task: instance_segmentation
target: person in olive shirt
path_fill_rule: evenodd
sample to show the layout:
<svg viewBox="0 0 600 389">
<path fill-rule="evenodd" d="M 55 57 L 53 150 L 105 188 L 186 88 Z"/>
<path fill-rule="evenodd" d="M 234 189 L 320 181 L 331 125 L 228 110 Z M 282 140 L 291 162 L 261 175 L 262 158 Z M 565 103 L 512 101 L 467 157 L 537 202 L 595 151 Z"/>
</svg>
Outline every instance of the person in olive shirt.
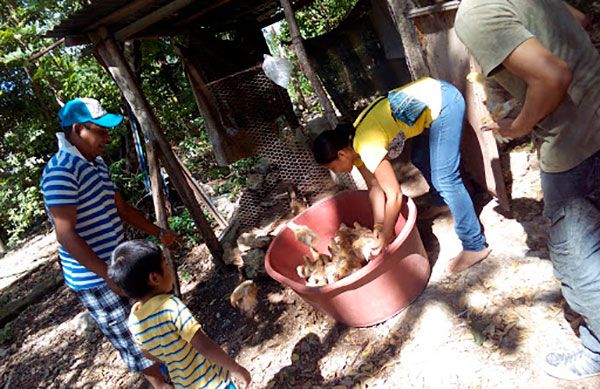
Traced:
<svg viewBox="0 0 600 389">
<path fill-rule="evenodd" d="M 552 352 L 545 357 L 545 369 L 548 374 L 561 379 L 577 379 L 600 374 L 600 205 L 597 197 L 600 187 L 600 56 L 582 25 L 587 20 L 583 14 L 558 0 L 465 0 L 460 3 L 455 22 L 456 33 L 480 66 L 485 76 L 491 76 L 522 103 L 522 110 L 515 119 L 500 120 L 486 127 L 505 136 L 516 138 L 532 134 L 539 153 L 542 187 L 544 194 L 544 215 L 550 219 L 549 250 L 555 273 L 562 285 L 562 292 L 569 305 L 583 317 L 584 321 L 580 328 L 582 347 L 574 352 Z"/>
</svg>

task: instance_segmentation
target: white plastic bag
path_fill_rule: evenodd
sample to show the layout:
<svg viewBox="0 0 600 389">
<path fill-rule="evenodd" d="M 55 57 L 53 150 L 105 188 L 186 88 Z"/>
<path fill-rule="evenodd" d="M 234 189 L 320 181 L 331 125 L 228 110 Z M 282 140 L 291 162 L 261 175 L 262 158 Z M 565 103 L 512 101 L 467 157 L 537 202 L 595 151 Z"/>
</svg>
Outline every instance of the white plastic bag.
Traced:
<svg viewBox="0 0 600 389">
<path fill-rule="evenodd" d="M 264 54 L 264 60 L 262 66 L 263 70 L 267 77 L 280 86 L 287 89 L 290 79 L 293 67 L 291 63 L 287 59 L 279 57 L 274 57 L 268 54 Z"/>
</svg>

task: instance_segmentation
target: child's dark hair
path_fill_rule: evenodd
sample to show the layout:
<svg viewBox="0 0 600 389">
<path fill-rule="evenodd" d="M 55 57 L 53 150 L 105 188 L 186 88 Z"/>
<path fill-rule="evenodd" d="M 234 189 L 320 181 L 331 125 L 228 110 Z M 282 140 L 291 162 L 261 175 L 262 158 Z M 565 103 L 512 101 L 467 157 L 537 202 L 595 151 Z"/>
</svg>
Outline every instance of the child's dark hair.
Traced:
<svg viewBox="0 0 600 389">
<path fill-rule="evenodd" d="M 353 125 L 349 123 L 339 123 L 334 130 L 326 130 L 317 136 L 312 145 L 313 156 L 318 164 L 328 164 L 338 158 L 338 152 L 347 147 L 352 146 L 352 142 L 356 131 Z"/>
<path fill-rule="evenodd" d="M 108 277 L 132 299 L 140 299 L 146 296 L 152 292 L 152 288 L 148 283 L 150 273 L 154 272 L 162 275 L 162 263 L 161 250 L 154 244 L 150 242 L 142 240 L 132 240 L 120 244 L 113 252 L 108 270 Z"/>
</svg>

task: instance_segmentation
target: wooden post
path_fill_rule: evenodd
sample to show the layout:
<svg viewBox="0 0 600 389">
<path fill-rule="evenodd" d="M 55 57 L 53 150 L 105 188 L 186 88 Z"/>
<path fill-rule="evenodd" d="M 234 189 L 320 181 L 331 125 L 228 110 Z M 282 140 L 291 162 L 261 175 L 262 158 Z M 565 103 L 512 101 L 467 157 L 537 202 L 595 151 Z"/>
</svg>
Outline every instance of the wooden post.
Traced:
<svg viewBox="0 0 600 389">
<path fill-rule="evenodd" d="M 430 71 L 426 64 L 421 44 L 418 38 L 416 30 L 414 26 L 408 18 L 408 14 L 410 6 L 409 1 L 405 0 L 385 0 L 395 25 L 401 37 L 407 64 L 413 80 L 430 75 Z"/>
<path fill-rule="evenodd" d="M 7 247 L 4 243 L 1 237 L 0 238 L 0 257 L 4 255 L 8 251 Z"/>
<path fill-rule="evenodd" d="M 222 248 L 204 215 L 202 210 L 196 200 L 193 192 L 187 181 L 169 144 L 164 137 L 153 111 L 144 96 L 140 86 L 113 37 L 109 35 L 105 27 L 88 34 L 98 53 L 106 64 L 110 73 L 128 102 L 141 125 L 146 139 L 155 140 L 160 150 L 160 157 L 169 175 L 183 202 L 189 210 L 213 257 L 213 261 L 218 268 L 224 267 L 222 256 Z"/>
<path fill-rule="evenodd" d="M 146 148 L 152 192 L 153 201 L 157 220 L 159 226 L 164 229 L 169 228 L 167 213 L 165 207 L 165 200 L 161 177 L 159 160 L 157 154 L 159 153 L 157 141 L 151 141 L 146 143 Z M 177 297 L 181 298 L 180 284 L 175 264 L 170 250 L 164 246 L 163 253 L 173 277 L 173 283 L 174 293 Z"/>
<path fill-rule="evenodd" d="M 157 223 L 161 229 L 169 229 L 168 216 L 165 205 L 165 199 L 162 182 L 158 154 L 158 146 L 156 141 L 145 141 L 145 146 L 153 201 Z M 140 81 L 139 70 L 141 62 L 140 59 L 139 42 L 133 41 L 129 41 L 124 43 L 124 56 L 133 72 L 134 76 L 138 82 Z M 180 284 L 176 267 L 170 249 L 164 246 L 163 251 L 163 255 L 172 274 L 174 294 L 181 299 Z M 137 118 L 131 118 L 131 131 L 136 131 L 133 121 Z"/>
<path fill-rule="evenodd" d="M 219 225 L 223 228 L 227 227 L 227 223 L 223 217 L 220 214 L 217 209 L 212 202 L 209 197 L 200 186 L 193 177 L 191 173 L 179 158 L 176 154 L 176 157 L 186 178 L 196 197 L 197 201 L 203 204 L 215 219 Z"/>
<path fill-rule="evenodd" d="M 331 128 L 335 128 L 337 124 L 337 118 L 332 104 L 328 97 L 326 92 L 316 73 L 310 63 L 304 47 L 303 42 L 292 7 L 289 0 L 280 0 L 289 27 L 293 45 L 297 56 L 300 67 L 309 80 L 323 108 Z"/>
<path fill-rule="evenodd" d="M 195 99 L 197 104 L 198 109 L 205 121 L 206 127 L 210 141 L 213 147 L 213 152 L 218 163 L 223 166 L 228 165 L 230 161 L 239 159 L 246 156 L 244 149 L 239 142 L 231 141 L 233 142 L 224 141 L 223 133 L 224 134 L 237 132 L 236 126 L 226 115 L 222 115 L 213 93 L 209 89 L 206 79 L 190 58 L 189 51 L 185 47 L 176 46 L 174 51 L 180 58 L 182 62 Z"/>
</svg>

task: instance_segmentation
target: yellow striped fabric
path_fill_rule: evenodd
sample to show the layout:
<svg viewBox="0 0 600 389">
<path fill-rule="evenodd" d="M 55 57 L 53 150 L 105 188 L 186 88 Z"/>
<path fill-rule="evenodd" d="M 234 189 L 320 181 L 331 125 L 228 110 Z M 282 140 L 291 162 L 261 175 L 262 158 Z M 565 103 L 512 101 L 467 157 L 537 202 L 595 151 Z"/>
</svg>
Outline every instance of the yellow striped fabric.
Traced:
<svg viewBox="0 0 600 389">
<path fill-rule="evenodd" d="M 172 295 L 159 295 L 152 298 L 143 304 L 139 302 L 133 306 L 129 319 L 129 327 L 135 341 L 140 347 L 162 361 L 168 368 L 171 380 L 176 388 L 204 388 L 208 389 L 225 388 L 231 381 L 229 371 L 223 367 L 213 363 L 193 348 L 190 342 L 197 331 L 201 331 L 201 327 L 181 300 Z"/>
</svg>

